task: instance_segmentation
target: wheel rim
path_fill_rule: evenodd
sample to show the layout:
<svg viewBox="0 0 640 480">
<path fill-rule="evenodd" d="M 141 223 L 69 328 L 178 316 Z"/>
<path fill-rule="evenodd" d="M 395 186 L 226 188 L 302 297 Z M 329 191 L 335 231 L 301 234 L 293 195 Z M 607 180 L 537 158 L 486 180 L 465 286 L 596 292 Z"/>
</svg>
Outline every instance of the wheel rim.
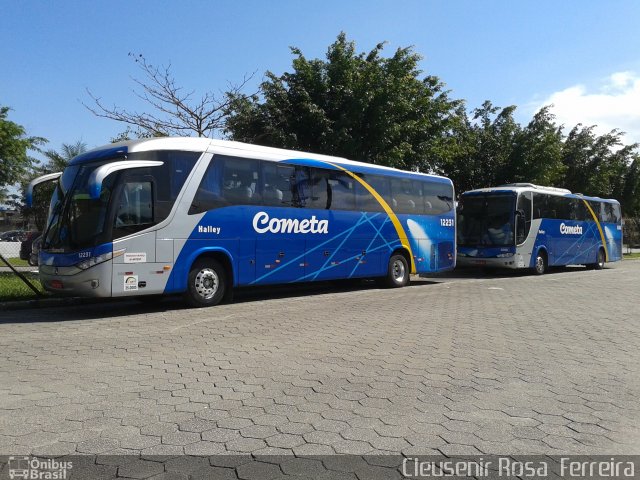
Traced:
<svg viewBox="0 0 640 480">
<path fill-rule="evenodd" d="M 216 272 L 209 268 L 204 268 L 197 273 L 194 283 L 195 290 L 199 296 L 205 300 L 210 300 L 217 293 L 219 286 L 219 278 Z"/>
<path fill-rule="evenodd" d="M 603 268 L 605 264 L 604 254 L 603 253 L 601 249 L 598 253 L 598 264 L 600 268 Z"/>
<path fill-rule="evenodd" d="M 400 283 L 404 281 L 406 269 L 404 263 L 400 260 L 396 260 L 393 264 L 392 273 L 393 279 L 398 283 Z"/>
<path fill-rule="evenodd" d="M 536 259 L 536 269 L 538 273 L 543 273 L 544 271 L 545 266 L 544 263 L 544 259 L 542 256 L 538 256 Z"/>
</svg>

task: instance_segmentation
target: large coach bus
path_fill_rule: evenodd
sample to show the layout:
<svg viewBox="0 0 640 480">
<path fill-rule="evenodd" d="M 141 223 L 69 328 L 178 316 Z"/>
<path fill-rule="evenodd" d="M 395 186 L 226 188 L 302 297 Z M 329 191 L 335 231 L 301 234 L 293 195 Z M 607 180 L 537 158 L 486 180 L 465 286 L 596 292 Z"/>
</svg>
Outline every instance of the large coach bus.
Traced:
<svg viewBox="0 0 640 480">
<path fill-rule="evenodd" d="M 57 180 L 39 258 L 41 283 L 47 291 L 80 296 L 114 297 L 182 293 L 192 306 L 215 305 L 240 286 L 355 278 L 376 278 L 392 288 L 407 285 L 410 273 L 425 274 L 452 269 L 455 265 L 455 217 L 453 184 L 448 178 L 405 171 L 332 157 L 203 138 L 163 138 L 123 142 L 99 148 L 74 158 L 64 172 L 35 179 L 28 189 L 28 198 L 37 182 Z"/>
<path fill-rule="evenodd" d="M 541 275 L 551 266 L 582 264 L 595 269 L 602 269 L 606 262 L 622 260 L 622 221 L 620 204 L 615 200 L 572 194 L 569 190 L 521 183 L 469 191 L 461 195 L 458 207 L 457 255 L 459 266 L 499 267 L 504 268 L 529 268 Z"/>
</svg>

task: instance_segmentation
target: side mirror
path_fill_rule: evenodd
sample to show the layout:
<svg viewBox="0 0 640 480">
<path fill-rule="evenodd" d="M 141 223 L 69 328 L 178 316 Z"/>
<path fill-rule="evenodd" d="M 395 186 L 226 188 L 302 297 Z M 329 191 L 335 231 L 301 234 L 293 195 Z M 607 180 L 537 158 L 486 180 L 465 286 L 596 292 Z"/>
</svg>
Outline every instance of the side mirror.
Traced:
<svg viewBox="0 0 640 480">
<path fill-rule="evenodd" d="M 28 185 L 26 191 L 26 203 L 27 207 L 31 207 L 33 203 L 33 191 L 35 186 L 41 183 L 58 179 L 62 174 L 62 172 L 57 172 L 55 173 L 47 174 L 32 180 Z"/>
</svg>

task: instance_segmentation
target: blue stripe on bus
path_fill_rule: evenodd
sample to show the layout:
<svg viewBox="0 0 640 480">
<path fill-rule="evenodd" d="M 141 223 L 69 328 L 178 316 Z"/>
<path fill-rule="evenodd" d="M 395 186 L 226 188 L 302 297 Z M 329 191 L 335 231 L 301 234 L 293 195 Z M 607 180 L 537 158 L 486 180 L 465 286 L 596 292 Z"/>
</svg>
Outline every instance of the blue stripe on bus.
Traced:
<svg viewBox="0 0 640 480">
<path fill-rule="evenodd" d="M 194 228 L 178 255 L 164 293 L 185 291 L 189 268 L 198 256 L 207 252 L 218 252 L 226 254 L 234 267 L 234 286 L 347 278 L 381 276 L 386 274 L 388 258 L 395 249 L 401 246 L 395 227 L 385 212 L 359 212 L 252 206 L 234 206 L 221 208 L 207 212 Z M 441 216 L 420 216 L 398 215 L 407 231 L 419 273 L 454 268 L 452 228 L 443 226 L 442 218 L 453 219 L 453 211 Z M 313 216 L 328 222 L 328 234 L 308 233 L 257 233 L 253 227 L 253 217 L 260 212 L 265 212 L 272 218 L 307 219 Z M 211 227 L 220 227 L 219 233 L 211 234 Z M 278 251 L 286 252 L 284 257 L 278 258 Z M 444 257 L 431 264 L 439 254 Z M 238 252 L 235 257 L 228 252 Z"/>
<path fill-rule="evenodd" d="M 72 159 L 69 165 L 76 165 L 84 163 L 88 163 L 92 161 L 101 160 L 109 158 L 122 157 L 126 156 L 128 152 L 128 146 L 120 146 L 118 147 L 108 148 L 95 151 L 90 151 L 77 156 Z"/>
</svg>

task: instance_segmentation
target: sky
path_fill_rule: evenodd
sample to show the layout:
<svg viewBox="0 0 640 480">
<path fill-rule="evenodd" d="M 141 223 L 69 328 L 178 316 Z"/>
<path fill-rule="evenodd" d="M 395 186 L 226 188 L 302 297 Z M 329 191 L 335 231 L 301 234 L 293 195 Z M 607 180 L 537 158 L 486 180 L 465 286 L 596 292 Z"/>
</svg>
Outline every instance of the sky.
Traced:
<svg viewBox="0 0 640 480">
<path fill-rule="evenodd" d="M 277 74 L 292 70 L 289 46 L 299 47 L 307 58 L 323 58 L 329 46 L 343 30 L 359 51 L 370 51 L 378 42 L 387 41 L 384 54 L 390 56 L 398 48 L 410 46 L 423 57 L 421 67 L 425 75 L 436 75 L 446 84 L 452 98 L 464 99 L 469 111 L 489 99 L 495 106 L 517 105 L 516 120 L 525 125 L 542 105 L 553 103 L 558 122 L 570 129 L 576 124 L 598 125 L 598 134 L 617 128 L 627 132 L 626 143 L 640 142 L 640 2 L 633 0 L 521 0 L 388 0 L 250 0 L 170 1 L 162 0 L 64 1 L 0 0 L 0 105 L 12 107 L 8 118 L 24 126 L 29 134 L 48 138 L 47 148 L 59 150 L 62 144 L 82 141 L 92 148 L 102 145 L 127 128 L 124 124 L 94 116 L 82 104 L 92 104 L 87 89 L 107 104 L 141 111 L 145 107 L 135 96 L 133 79 L 141 75 L 128 53 L 143 54 L 151 64 L 170 65 L 177 84 L 202 96 L 206 91 L 219 92 L 255 72 L 245 91 L 254 92 L 267 69 Z"/>
</svg>

